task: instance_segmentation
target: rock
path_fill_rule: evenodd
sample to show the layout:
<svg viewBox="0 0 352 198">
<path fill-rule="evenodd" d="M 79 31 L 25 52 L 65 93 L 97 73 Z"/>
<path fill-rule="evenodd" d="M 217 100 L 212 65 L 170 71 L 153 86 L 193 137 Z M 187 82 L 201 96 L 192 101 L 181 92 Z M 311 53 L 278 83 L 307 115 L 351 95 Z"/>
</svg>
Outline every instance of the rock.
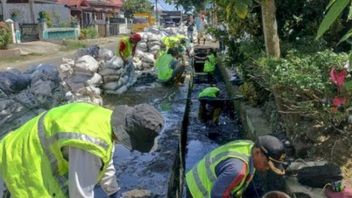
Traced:
<svg viewBox="0 0 352 198">
<path fill-rule="evenodd" d="M 139 189 L 133 189 L 135 190 L 128 191 L 122 194 L 122 197 L 125 198 L 151 198 L 152 196 L 152 195 L 151 191 L 147 190 Z"/>
</svg>

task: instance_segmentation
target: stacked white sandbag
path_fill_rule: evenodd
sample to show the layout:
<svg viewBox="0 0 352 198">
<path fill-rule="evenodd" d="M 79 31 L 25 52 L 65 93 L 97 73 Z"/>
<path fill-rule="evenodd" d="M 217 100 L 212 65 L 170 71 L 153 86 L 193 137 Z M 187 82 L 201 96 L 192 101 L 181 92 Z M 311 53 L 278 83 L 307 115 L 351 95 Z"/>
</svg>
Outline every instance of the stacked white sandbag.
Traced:
<svg viewBox="0 0 352 198">
<path fill-rule="evenodd" d="M 162 42 L 161 40 L 160 31 L 153 29 L 148 29 L 148 32 L 145 32 L 141 33 L 142 37 L 142 39 L 137 45 L 137 47 L 135 55 L 133 59 L 133 61 L 136 70 L 149 70 L 154 67 L 155 62 L 155 58 L 158 54 L 160 51 Z"/>
<path fill-rule="evenodd" d="M 104 62 L 99 70 L 99 74 L 101 75 L 103 79 L 103 83 L 102 87 L 105 93 L 112 94 L 120 94 L 124 93 L 127 89 L 135 83 L 136 79 L 134 68 L 132 61 L 128 61 L 126 65 L 120 57 L 114 56 L 109 60 L 105 62 Z"/>
<path fill-rule="evenodd" d="M 80 57 L 75 61 L 71 59 L 66 59 L 62 60 L 66 63 L 59 65 L 60 76 L 62 83 L 66 90 L 66 98 L 70 101 L 77 101 L 88 102 L 96 104 L 102 105 L 103 101 L 101 96 L 101 91 L 99 87 L 102 83 L 102 76 L 96 72 L 98 71 L 99 65 L 98 61 L 89 55 L 85 55 Z"/>
</svg>

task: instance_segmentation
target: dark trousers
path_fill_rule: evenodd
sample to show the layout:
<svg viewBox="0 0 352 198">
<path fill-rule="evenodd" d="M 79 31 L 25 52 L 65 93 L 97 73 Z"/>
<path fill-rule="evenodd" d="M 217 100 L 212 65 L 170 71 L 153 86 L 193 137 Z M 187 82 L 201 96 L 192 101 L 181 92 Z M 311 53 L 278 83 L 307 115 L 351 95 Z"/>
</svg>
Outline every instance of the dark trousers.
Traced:
<svg viewBox="0 0 352 198">
<path fill-rule="evenodd" d="M 213 124 L 218 124 L 219 118 L 222 111 L 223 103 L 220 99 L 219 101 L 218 98 L 207 97 L 203 97 L 199 99 L 200 103 L 198 114 L 198 117 L 201 122 L 206 122 L 210 121 Z"/>
</svg>

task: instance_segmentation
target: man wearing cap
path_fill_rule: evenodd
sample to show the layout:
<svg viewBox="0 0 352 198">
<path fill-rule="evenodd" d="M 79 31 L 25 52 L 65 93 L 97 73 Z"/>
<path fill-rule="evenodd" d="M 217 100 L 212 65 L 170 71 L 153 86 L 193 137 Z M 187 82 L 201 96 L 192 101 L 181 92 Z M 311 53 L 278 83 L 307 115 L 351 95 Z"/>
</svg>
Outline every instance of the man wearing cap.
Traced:
<svg viewBox="0 0 352 198">
<path fill-rule="evenodd" d="M 207 87 L 205 88 L 199 93 L 198 98 L 200 103 L 198 113 L 198 117 L 201 122 L 206 122 L 210 121 L 211 124 L 218 124 L 219 118 L 222 111 L 223 106 L 223 101 L 221 101 L 219 96 L 220 94 L 220 89 L 215 85 L 210 86 L 212 87 Z"/>
<path fill-rule="evenodd" d="M 270 169 L 275 173 L 281 175 L 285 173 L 283 166 L 285 157 L 284 144 L 277 138 L 270 135 L 259 136 L 255 143 L 247 140 L 239 140 L 230 142 L 213 150 L 209 153 L 190 170 L 186 173 L 187 193 L 187 197 L 200 198 L 220 198 L 241 197 L 243 193 L 253 178 L 255 171 L 266 171 Z"/>
<path fill-rule="evenodd" d="M 127 60 L 134 56 L 136 48 L 137 45 L 139 41 L 141 41 L 142 38 L 140 34 L 136 33 L 134 33 L 128 37 L 124 37 L 120 39 L 118 46 L 118 54 L 126 64 Z"/>
<path fill-rule="evenodd" d="M 172 48 L 168 49 L 167 53 L 162 53 L 158 58 L 155 63 L 156 71 L 158 79 L 162 84 L 167 85 L 177 84 L 182 83 L 182 76 L 185 70 L 185 68 L 184 64 L 183 64 L 178 61 L 179 55 L 177 48 Z"/>
<path fill-rule="evenodd" d="M 155 139 L 163 126 L 163 119 L 159 112 L 150 105 L 142 104 L 132 107 L 125 105 L 116 107 L 114 111 L 95 105 L 84 103 L 72 103 L 54 108 L 33 118 L 19 128 L 6 135 L 0 142 L 0 175 L 12 197 L 26 198 L 43 197 L 94 198 L 94 186 L 99 182 L 103 189 L 110 198 L 116 198 L 118 189 L 113 161 L 114 142 L 120 143 L 130 149 L 147 152 L 153 147 Z"/>
</svg>

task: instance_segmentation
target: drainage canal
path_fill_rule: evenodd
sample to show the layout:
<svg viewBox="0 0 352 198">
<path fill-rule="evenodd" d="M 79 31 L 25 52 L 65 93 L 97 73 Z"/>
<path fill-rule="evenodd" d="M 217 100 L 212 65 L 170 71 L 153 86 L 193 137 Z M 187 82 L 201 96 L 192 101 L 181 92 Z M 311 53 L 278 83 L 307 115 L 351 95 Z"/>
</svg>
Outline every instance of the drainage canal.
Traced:
<svg viewBox="0 0 352 198">
<path fill-rule="evenodd" d="M 202 73 L 204 65 L 204 60 L 201 58 L 207 55 L 208 48 L 195 48 L 195 53 L 196 57 L 202 57 L 199 59 L 195 58 L 193 61 L 194 70 L 192 83 L 190 87 L 189 101 L 186 115 L 188 115 L 185 119 L 183 127 L 181 143 L 181 152 L 182 150 L 181 158 L 184 163 L 180 166 L 184 169 L 182 177 L 189 170 L 210 151 L 220 145 L 233 140 L 240 139 L 241 126 L 238 119 L 235 117 L 233 101 L 227 93 L 226 87 L 223 78 L 219 69 L 217 68 L 214 75 L 210 76 L 205 73 Z M 219 98 L 223 105 L 223 109 L 219 119 L 218 125 L 206 124 L 200 121 L 198 117 L 198 112 L 200 104 L 198 99 L 198 95 L 203 89 L 214 85 L 220 89 L 220 94 Z M 184 192 L 182 197 L 186 197 Z M 185 184 L 183 180 L 183 188 Z"/>
</svg>

